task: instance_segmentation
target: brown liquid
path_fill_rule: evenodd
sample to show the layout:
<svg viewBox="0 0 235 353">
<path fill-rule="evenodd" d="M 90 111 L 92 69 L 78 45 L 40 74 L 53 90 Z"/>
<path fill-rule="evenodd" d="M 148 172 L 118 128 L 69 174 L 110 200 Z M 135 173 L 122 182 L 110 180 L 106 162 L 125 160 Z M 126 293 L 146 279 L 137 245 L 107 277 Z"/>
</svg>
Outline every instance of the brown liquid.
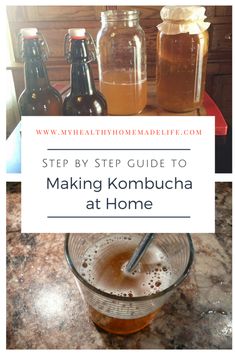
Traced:
<svg viewBox="0 0 235 353">
<path fill-rule="evenodd" d="M 63 115 L 74 116 L 82 116 L 80 115 L 89 116 L 98 116 L 107 115 L 107 105 L 105 100 L 101 93 L 95 90 L 93 94 L 91 95 L 74 95 L 71 91 L 70 95 L 65 98 L 63 105 Z"/>
<path fill-rule="evenodd" d="M 157 89 L 157 104 L 164 109 L 167 110 L 178 113 L 191 111 L 198 108 L 202 105 L 205 85 L 208 44 L 208 34 L 206 31 L 198 35 L 181 34 L 175 35 L 166 35 L 162 33 L 158 33 L 157 42 L 157 65 L 156 69 Z"/>
<path fill-rule="evenodd" d="M 92 321 L 98 326 L 108 332 L 116 334 L 127 335 L 138 331 L 142 329 L 151 323 L 156 316 L 157 314 L 160 310 L 160 308 L 159 308 L 154 312 L 144 317 L 139 318 L 135 319 L 120 319 L 105 315 L 99 312 L 90 306 L 89 305 L 89 309 Z"/>
<path fill-rule="evenodd" d="M 97 288 L 103 291 L 116 296 L 134 298 L 140 296 L 147 296 L 163 290 L 171 283 L 172 273 L 171 269 L 164 255 L 159 249 L 154 246 L 146 252 L 140 263 L 132 273 L 125 273 L 125 267 L 138 243 L 139 242 L 124 236 L 111 236 L 99 242 L 87 251 L 82 262 L 80 271 L 83 277 L 90 283 Z M 118 312 L 114 313 L 113 308 L 111 304 L 104 304 L 100 313 L 99 308 L 89 305 L 90 316 L 93 322 L 103 329 L 109 332 L 119 334 L 129 334 L 140 330 L 146 326 L 153 320 L 160 308 L 153 308 L 151 313 L 147 312 L 145 316 L 142 312 L 139 318 L 135 310 L 129 308 L 129 303 L 124 301 L 120 301 Z M 125 314 L 125 318 L 120 318 L 122 310 Z M 138 317 L 131 318 L 132 314 Z"/>
<path fill-rule="evenodd" d="M 90 64 L 90 59 L 88 46 L 86 38 L 76 39 L 75 38 L 71 40 L 71 71 L 70 75 L 71 87 L 71 91 L 65 99 L 63 103 L 63 115 L 70 116 L 100 116 L 107 115 L 107 104 L 105 99 L 101 93 L 96 89 Z"/>
<path fill-rule="evenodd" d="M 62 115 L 62 99 L 58 91 L 50 85 L 46 67 L 43 58 L 41 43 L 38 37 L 34 38 L 31 38 L 23 39 L 23 49 L 22 56 L 25 63 L 24 66 L 24 73 L 25 89 L 20 96 L 18 101 L 21 115 L 32 116 L 42 115 L 43 116 L 53 116 Z"/>
<path fill-rule="evenodd" d="M 40 89 L 29 90 L 25 90 L 22 94 L 19 99 L 19 104 L 21 115 L 32 116 L 42 115 L 43 116 L 53 116 L 62 115 L 62 102 L 59 94 L 53 87 L 49 86 L 48 88 Z"/>
<path fill-rule="evenodd" d="M 107 101 L 108 107 L 108 114 L 115 115 L 132 115 L 140 113 L 143 110 L 147 103 L 147 81 L 145 80 L 139 81 L 135 80 L 134 75 L 124 71 L 116 70 L 117 71 L 104 72 L 102 81 L 100 83 L 100 90 L 104 95 Z"/>
</svg>

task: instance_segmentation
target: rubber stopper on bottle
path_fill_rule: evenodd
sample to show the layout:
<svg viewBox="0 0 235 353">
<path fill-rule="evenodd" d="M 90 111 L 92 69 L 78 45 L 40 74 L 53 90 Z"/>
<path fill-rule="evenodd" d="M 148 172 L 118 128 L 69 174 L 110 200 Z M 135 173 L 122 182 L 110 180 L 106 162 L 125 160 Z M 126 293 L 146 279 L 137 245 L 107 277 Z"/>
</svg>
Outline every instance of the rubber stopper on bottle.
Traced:
<svg viewBox="0 0 235 353">
<path fill-rule="evenodd" d="M 23 28 L 20 30 L 20 34 L 25 38 L 37 38 L 38 36 L 38 29 L 36 28 Z"/>
<path fill-rule="evenodd" d="M 73 29 L 69 29 L 68 32 L 70 37 L 72 38 L 81 39 L 85 39 L 86 37 L 86 30 L 83 28 L 71 28 Z"/>
</svg>

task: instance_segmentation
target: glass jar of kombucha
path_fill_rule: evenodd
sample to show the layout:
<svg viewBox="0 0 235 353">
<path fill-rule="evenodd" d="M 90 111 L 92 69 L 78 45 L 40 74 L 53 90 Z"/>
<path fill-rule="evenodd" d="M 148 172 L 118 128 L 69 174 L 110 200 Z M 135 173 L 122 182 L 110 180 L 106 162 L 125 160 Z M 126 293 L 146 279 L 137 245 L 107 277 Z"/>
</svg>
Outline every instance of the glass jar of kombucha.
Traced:
<svg viewBox="0 0 235 353">
<path fill-rule="evenodd" d="M 107 101 L 108 109 L 108 114 L 113 115 L 132 115 L 140 113 L 145 107 L 147 100 L 146 58 L 145 39 L 145 35 L 143 30 L 139 24 L 139 12 L 136 10 L 127 11 L 123 10 L 110 10 L 101 13 L 101 20 L 102 26 L 97 36 L 97 52 L 99 75 L 100 89 Z"/>
<path fill-rule="evenodd" d="M 198 6 L 164 6 L 160 14 L 163 22 L 157 26 L 159 31 L 157 37 L 157 53 L 156 76 L 156 83 L 157 87 L 156 91 L 157 103 L 160 107 L 168 111 L 179 113 L 192 111 L 198 108 L 202 105 L 205 86 L 207 58 L 208 54 L 208 34 L 207 30 L 210 24 L 204 21 L 205 17 L 205 8 Z"/>
</svg>

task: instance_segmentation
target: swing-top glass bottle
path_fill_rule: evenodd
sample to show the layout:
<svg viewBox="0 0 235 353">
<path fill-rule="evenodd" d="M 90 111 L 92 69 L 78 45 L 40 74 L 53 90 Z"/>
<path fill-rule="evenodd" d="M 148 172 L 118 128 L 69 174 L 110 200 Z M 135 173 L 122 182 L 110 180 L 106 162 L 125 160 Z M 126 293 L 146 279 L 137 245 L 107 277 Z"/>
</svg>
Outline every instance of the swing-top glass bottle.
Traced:
<svg viewBox="0 0 235 353">
<path fill-rule="evenodd" d="M 24 62 L 24 74 L 25 88 L 19 98 L 18 102 L 21 115 L 31 116 L 53 116 L 62 115 L 62 99 L 59 92 L 54 88 L 51 85 L 49 81 L 46 67 L 44 62 L 45 62 L 48 56 L 48 48 L 45 40 L 37 29 L 38 28 L 22 28 L 19 35 L 20 55 Z"/>
<path fill-rule="evenodd" d="M 95 46 L 91 36 L 89 34 L 85 29 L 75 28 L 68 30 L 68 33 L 65 37 L 65 56 L 71 65 L 71 90 L 67 97 L 65 98 L 63 106 L 63 115 L 78 116 L 96 116 L 107 115 L 107 104 L 103 95 L 96 89 L 91 68 L 90 63 L 96 60 L 95 50 Z"/>
</svg>

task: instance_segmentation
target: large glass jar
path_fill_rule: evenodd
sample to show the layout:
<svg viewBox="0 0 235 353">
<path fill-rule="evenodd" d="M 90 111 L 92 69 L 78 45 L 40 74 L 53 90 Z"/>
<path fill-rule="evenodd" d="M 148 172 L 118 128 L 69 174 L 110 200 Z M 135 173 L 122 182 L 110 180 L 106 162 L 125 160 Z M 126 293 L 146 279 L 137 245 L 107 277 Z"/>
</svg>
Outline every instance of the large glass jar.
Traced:
<svg viewBox="0 0 235 353">
<path fill-rule="evenodd" d="M 97 36 L 97 53 L 99 72 L 100 89 L 107 101 L 108 109 L 108 114 L 115 115 L 132 115 L 140 113 L 145 107 L 147 99 L 146 59 L 145 36 L 143 29 L 139 26 L 139 12 L 135 10 L 128 11 L 120 10 L 110 10 L 101 13 L 101 20 L 102 26 Z"/>
<path fill-rule="evenodd" d="M 157 103 L 160 107 L 166 110 L 179 113 L 188 112 L 198 108 L 202 105 L 205 86 L 208 49 L 208 34 L 207 29 L 211 23 L 204 22 L 205 17 L 205 8 L 197 6 L 186 6 L 182 7 L 176 6 L 166 6 L 162 8 L 160 15 L 163 21 L 158 27 L 157 44 L 157 55 L 156 74 L 157 92 L 156 90 Z"/>
</svg>

